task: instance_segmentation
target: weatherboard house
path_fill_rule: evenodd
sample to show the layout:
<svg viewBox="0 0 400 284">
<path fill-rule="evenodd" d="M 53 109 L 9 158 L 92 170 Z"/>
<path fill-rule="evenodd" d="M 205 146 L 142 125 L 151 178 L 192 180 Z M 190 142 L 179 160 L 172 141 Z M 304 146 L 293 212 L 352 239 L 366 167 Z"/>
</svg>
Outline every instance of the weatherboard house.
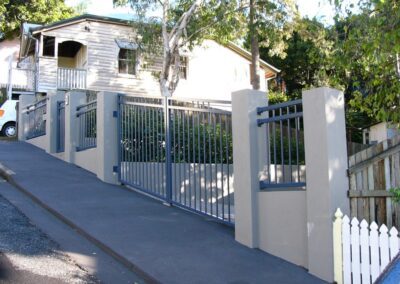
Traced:
<svg viewBox="0 0 400 284">
<path fill-rule="evenodd" d="M 46 25 L 23 24 L 21 35 L 18 65 L 11 73 L 15 75 L 23 71 L 30 83 L 28 88 L 44 95 L 50 92 L 76 90 L 108 91 L 136 95 L 160 95 L 159 86 L 154 74 L 161 69 L 162 63 L 160 59 L 151 59 L 147 62 L 141 54 L 135 41 L 134 30 L 130 21 L 92 15 L 83 15 Z M 182 53 L 181 79 L 175 95 L 179 97 L 208 98 L 230 100 L 232 91 L 250 88 L 250 74 L 251 56 L 249 52 L 234 44 L 221 45 L 211 40 L 206 40 L 201 46 L 197 46 L 192 50 Z M 260 61 L 262 79 L 261 90 L 267 91 L 268 81 L 276 76 L 279 70 L 264 61 Z"/>
</svg>

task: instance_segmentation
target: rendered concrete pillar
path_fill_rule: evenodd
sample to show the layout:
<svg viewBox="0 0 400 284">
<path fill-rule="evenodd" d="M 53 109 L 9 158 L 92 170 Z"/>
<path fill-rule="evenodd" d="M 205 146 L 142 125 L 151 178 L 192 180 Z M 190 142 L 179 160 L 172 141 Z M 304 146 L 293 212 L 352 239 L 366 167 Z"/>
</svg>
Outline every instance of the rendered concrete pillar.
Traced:
<svg viewBox="0 0 400 284">
<path fill-rule="evenodd" d="M 31 94 L 30 95 L 26 94 L 22 94 L 19 96 L 18 109 L 18 117 L 17 126 L 18 136 L 18 140 L 23 141 L 25 142 L 28 129 L 26 110 L 28 110 L 25 108 L 29 105 L 33 104 L 35 101 L 35 95 Z"/>
<path fill-rule="evenodd" d="M 243 90 L 232 93 L 233 154 L 234 176 L 234 186 L 235 192 L 234 196 L 235 212 L 235 239 L 239 242 L 249 247 L 254 248 L 259 247 L 258 202 L 258 197 L 260 176 L 266 161 L 266 152 L 265 129 L 257 126 L 257 118 L 256 107 L 267 105 L 266 93 L 261 91 L 247 90 Z"/>
<path fill-rule="evenodd" d="M 98 170 L 97 174 L 98 178 L 107 183 L 118 184 L 118 176 L 116 172 L 114 172 L 114 166 L 118 166 L 118 118 L 113 114 L 117 114 L 118 106 L 118 93 L 103 92 L 97 93 L 97 140 L 98 162 Z"/>
<path fill-rule="evenodd" d="M 77 106 L 81 105 L 86 103 L 86 93 L 77 91 L 71 91 L 65 94 L 65 148 L 64 155 L 65 161 L 71 163 L 75 163 L 75 155 L 77 144 L 78 130 L 77 123 L 76 110 Z"/>
<path fill-rule="evenodd" d="M 65 93 L 60 91 L 52 91 L 47 94 L 46 119 L 46 143 L 47 145 L 46 152 L 51 153 L 57 153 L 57 118 L 58 120 L 57 113 L 57 103 L 64 100 Z"/>
<path fill-rule="evenodd" d="M 347 169 L 347 155 L 344 101 L 343 93 L 334 89 L 324 87 L 303 92 L 304 137 L 305 141 L 306 177 L 308 244 L 308 267 L 310 273 L 331 283 L 334 279 L 333 264 L 333 234 L 332 221 L 336 208 L 340 207 L 344 214 L 349 214 L 349 201 L 347 197 L 348 186 Z"/>
</svg>

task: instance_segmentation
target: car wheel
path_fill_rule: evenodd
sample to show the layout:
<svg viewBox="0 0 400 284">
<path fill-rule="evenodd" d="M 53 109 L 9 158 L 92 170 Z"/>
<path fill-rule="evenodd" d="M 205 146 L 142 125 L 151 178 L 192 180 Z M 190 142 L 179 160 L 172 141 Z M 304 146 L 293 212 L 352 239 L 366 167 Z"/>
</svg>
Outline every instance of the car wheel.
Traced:
<svg viewBox="0 0 400 284">
<path fill-rule="evenodd" d="M 3 128 L 3 134 L 7 137 L 15 137 L 17 133 L 15 124 L 13 123 L 10 123 L 6 124 Z"/>
</svg>

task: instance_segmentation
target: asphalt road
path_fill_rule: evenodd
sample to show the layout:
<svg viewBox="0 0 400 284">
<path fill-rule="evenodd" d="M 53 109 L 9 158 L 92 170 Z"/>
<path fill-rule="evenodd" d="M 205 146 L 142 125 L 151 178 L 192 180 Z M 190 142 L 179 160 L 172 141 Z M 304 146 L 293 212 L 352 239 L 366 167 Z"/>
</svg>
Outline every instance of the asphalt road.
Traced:
<svg viewBox="0 0 400 284">
<path fill-rule="evenodd" d="M 56 279 L 45 276 L 35 274 L 28 271 L 19 271 L 12 265 L 10 261 L 4 254 L 0 253 L 0 283 L 19 283 L 23 284 L 28 283 L 54 284 L 66 283 L 66 282 Z"/>
<path fill-rule="evenodd" d="M 59 245 L 52 240 L 40 230 L 24 215 L 0 195 L 0 283 L 47 283 L 51 284 L 56 283 L 99 283 L 96 279 L 76 264 L 60 250 Z"/>
</svg>

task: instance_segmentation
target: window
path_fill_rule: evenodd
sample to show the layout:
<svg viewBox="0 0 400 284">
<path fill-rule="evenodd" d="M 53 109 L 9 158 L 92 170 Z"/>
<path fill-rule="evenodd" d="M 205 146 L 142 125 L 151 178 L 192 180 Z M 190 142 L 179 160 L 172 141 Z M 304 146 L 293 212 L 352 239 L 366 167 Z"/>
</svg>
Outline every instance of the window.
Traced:
<svg viewBox="0 0 400 284">
<path fill-rule="evenodd" d="M 136 61 L 137 57 L 136 50 L 131 49 L 127 49 L 121 48 L 119 52 L 118 61 L 118 67 L 119 73 L 126 74 L 130 74 L 135 75 L 136 73 Z"/>
<path fill-rule="evenodd" d="M 43 56 L 55 57 L 55 37 L 45 36 L 43 36 Z"/>
</svg>

